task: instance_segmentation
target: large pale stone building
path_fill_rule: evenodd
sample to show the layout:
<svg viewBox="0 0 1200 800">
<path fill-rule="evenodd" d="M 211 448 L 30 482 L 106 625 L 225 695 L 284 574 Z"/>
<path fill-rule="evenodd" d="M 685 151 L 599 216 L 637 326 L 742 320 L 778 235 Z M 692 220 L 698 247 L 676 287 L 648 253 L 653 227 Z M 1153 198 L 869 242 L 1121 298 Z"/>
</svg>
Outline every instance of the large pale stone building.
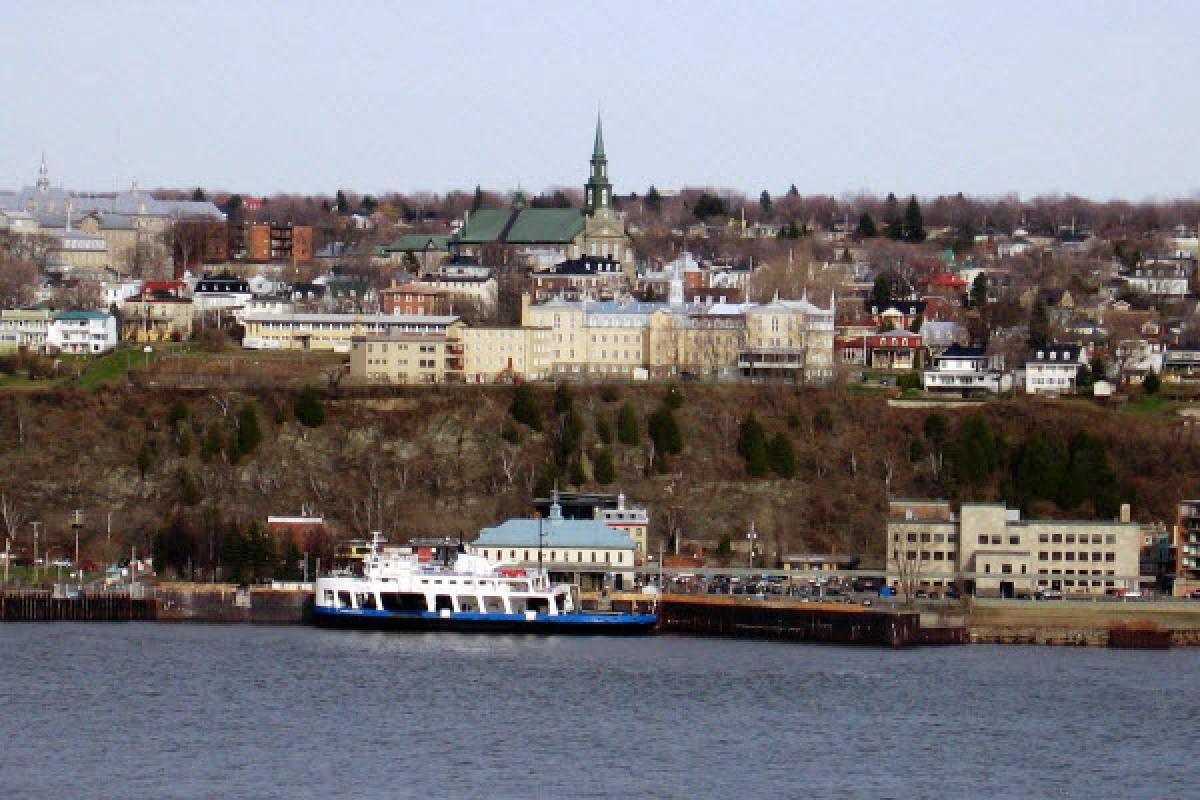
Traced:
<svg viewBox="0 0 1200 800">
<path fill-rule="evenodd" d="M 1039 591 L 1058 590 L 1065 594 L 1094 595 L 1138 588 L 1139 560 L 1143 537 L 1142 526 L 1130 521 L 1129 506 L 1123 506 L 1117 520 L 1022 520 L 1019 510 L 1009 509 L 1003 504 L 963 503 L 956 514 L 948 500 L 891 500 L 886 534 L 888 583 L 903 589 L 922 589 L 937 593 L 953 587 L 980 596 L 1031 596 Z"/>
</svg>

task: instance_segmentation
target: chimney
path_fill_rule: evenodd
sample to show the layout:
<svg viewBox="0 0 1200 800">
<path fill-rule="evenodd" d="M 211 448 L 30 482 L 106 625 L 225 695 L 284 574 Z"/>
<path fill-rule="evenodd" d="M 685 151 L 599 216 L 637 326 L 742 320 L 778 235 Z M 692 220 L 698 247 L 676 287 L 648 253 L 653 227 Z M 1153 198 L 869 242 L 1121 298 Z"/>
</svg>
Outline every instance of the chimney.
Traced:
<svg viewBox="0 0 1200 800">
<path fill-rule="evenodd" d="M 1119 517 L 1119 521 L 1122 523 L 1129 523 L 1131 520 L 1131 506 L 1127 503 L 1120 504 Z"/>
</svg>

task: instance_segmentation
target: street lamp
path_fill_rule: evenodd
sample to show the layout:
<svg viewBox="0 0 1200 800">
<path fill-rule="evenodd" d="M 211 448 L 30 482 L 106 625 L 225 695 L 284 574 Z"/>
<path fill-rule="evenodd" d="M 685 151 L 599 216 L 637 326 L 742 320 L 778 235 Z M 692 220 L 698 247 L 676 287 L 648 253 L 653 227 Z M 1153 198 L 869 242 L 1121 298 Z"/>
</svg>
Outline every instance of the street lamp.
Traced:
<svg viewBox="0 0 1200 800">
<path fill-rule="evenodd" d="M 40 576 L 40 572 L 38 562 L 38 553 L 39 531 L 40 521 L 31 521 L 30 525 L 34 528 L 33 537 L 34 558 L 33 562 L 34 572 L 34 583 L 36 584 Z"/>
<path fill-rule="evenodd" d="M 755 542 L 758 537 L 755 527 L 755 523 L 752 519 L 750 526 L 750 528 L 746 535 L 749 542 L 749 565 L 752 570 L 754 566 Z"/>
<path fill-rule="evenodd" d="M 79 543 L 80 531 L 83 525 L 82 518 L 82 512 L 79 508 L 73 512 L 71 528 L 73 529 L 75 541 L 74 563 L 79 583 L 82 584 L 83 575 L 80 566 L 80 560 Z"/>
</svg>

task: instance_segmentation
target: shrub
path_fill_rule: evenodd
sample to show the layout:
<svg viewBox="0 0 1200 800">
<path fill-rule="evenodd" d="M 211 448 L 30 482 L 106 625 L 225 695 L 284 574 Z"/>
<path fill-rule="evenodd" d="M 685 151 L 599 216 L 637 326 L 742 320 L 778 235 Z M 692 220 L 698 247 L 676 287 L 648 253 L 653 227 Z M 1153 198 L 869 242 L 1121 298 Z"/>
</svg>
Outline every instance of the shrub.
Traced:
<svg viewBox="0 0 1200 800">
<path fill-rule="evenodd" d="M 640 434 L 636 410 L 628 401 L 622 405 L 619 414 L 617 435 L 619 443 L 635 447 L 640 441 Z"/>
<path fill-rule="evenodd" d="M 772 471 L 783 478 L 793 478 L 796 472 L 796 466 L 793 446 L 790 437 L 780 431 L 772 439 L 768 447 L 768 462 Z"/>
<path fill-rule="evenodd" d="M 514 388 L 512 401 L 509 409 L 509 413 L 513 420 L 526 425 L 534 430 L 541 430 L 542 426 L 541 413 L 531 386 L 527 384 L 520 384 Z"/>
</svg>

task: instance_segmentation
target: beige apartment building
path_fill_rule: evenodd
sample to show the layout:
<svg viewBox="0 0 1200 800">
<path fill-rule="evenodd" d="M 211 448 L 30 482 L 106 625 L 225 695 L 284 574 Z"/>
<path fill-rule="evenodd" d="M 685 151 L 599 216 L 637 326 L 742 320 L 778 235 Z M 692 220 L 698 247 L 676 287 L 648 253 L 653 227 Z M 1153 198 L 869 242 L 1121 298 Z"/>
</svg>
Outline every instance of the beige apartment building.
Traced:
<svg viewBox="0 0 1200 800">
<path fill-rule="evenodd" d="M 350 374 L 354 381 L 382 385 L 405 384 L 435 384 L 463 381 L 463 347 L 461 339 L 443 334 L 392 333 L 373 337 L 357 336 L 352 339 Z"/>
<path fill-rule="evenodd" d="M 1001 504 L 963 503 L 956 514 L 948 500 L 892 499 L 887 527 L 887 568 L 889 584 L 901 589 L 906 585 L 938 592 L 953 587 L 980 596 L 1030 596 L 1040 590 L 1059 590 L 1068 595 L 1096 595 L 1117 590 L 1136 589 L 1139 582 L 1139 559 L 1143 538 L 1142 526 L 1131 521 L 1129 506 L 1123 506 L 1117 520 L 1022 520 L 1019 511 Z"/>
<path fill-rule="evenodd" d="M 464 354 L 464 381 L 475 383 L 491 383 L 508 380 L 544 380 L 549 377 L 551 365 L 550 352 L 551 330 L 537 327 L 471 327 L 462 329 L 461 338 Z"/>
</svg>

